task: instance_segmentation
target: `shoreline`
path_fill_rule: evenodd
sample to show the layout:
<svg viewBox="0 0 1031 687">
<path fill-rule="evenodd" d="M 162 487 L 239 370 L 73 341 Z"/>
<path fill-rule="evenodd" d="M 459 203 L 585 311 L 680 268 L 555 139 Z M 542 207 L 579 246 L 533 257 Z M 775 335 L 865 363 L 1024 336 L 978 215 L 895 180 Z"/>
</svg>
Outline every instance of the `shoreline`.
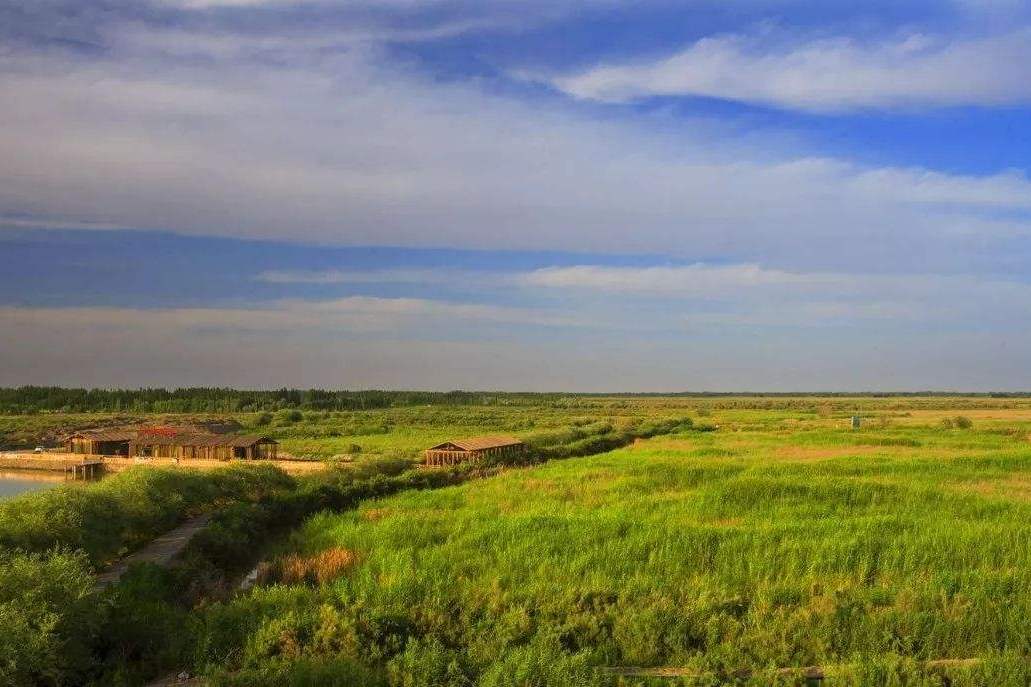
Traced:
<svg viewBox="0 0 1031 687">
<path fill-rule="evenodd" d="M 100 462 L 106 472 L 119 472 L 141 465 L 145 466 L 202 470 L 210 470 L 237 464 L 271 464 L 290 474 L 309 474 L 326 469 L 327 463 L 320 461 L 294 460 L 231 460 L 225 461 L 206 459 L 190 459 L 178 460 L 170 458 L 131 458 L 116 456 L 62 453 L 43 453 L 8 451 L 0 453 L 0 470 L 20 470 L 42 472 L 66 472 L 74 466 L 95 462 Z"/>
</svg>

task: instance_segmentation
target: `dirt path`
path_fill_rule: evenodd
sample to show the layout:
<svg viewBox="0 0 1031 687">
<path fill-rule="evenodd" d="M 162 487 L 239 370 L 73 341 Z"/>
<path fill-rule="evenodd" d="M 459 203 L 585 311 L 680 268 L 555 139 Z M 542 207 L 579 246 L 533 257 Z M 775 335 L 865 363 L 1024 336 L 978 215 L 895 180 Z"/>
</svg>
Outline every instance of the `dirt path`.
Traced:
<svg viewBox="0 0 1031 687">
<path fill-rule="evenodd" d="M 143 548 L 127 556 L 97 577 L 97 589 L 102 590 L 119 581 L 132 564 L 146 562 L 165 567 L 182 551 L 193 536 L 207 525 L 211 518 L 211 514 L 205 514 L 193 518 L 176 528 L 155 539 Z"/>
</svg>

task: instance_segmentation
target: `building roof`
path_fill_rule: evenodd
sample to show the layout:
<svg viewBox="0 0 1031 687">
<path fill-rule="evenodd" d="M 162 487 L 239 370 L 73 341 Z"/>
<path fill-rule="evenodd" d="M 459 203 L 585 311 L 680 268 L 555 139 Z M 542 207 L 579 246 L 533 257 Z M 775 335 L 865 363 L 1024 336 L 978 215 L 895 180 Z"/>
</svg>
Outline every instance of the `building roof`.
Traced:
<svg viewBox="0 0 1031 687">
<path fill-rule="evenodd" d="M 65 437 L 65 441 L 76 438 L 105 442 L 133 442 L 146 445 L 216 446 L 250 447 L 260 443 L 279 443 L 266 435 L 249 435 L 237 436 L 181 431 L 171 428 L 145 428 L 139 431 L 121 430 L 86 430 L 75 432 Z"/>
<path fill-rule="evenodd" d="M 261 443 L 267 443 L 278 444 L 278 442 L 270 437 L 262 435 L 245 435 L 243 436 L 230 437 L 227 443 L 235 447 L 249 447 Z"/>
<path fill-rule="evenodd" d="M 261 443 L 279 443 L 269 437 L 256 435 L 238 436 L 214 435 L 201 435 L 197 434 L 169 436 L 155 434 L 142 436 L 134 441 L 139 444 L 148 445 L 165 445 L 207 447 L 223 446 L 238 447 L 249 447 Z"/>
<path fill-rule="evenodd" d="M 67 436 L 65 440 L 76 438 L 87 439 L 95 441 L 110 442 L 132 441 L 136 436 L 135 432 L 123 430 L 85 430 L 83 431 L 75 432 Z"/>
<path fill-rule="evenodd" d="M 428 450 L 447 450 L 447 447 L 454 446 L 461 450 L 470 451 L 475 451 L 519 445 L 524 444 L 520 439 L 510 436 L 483 436 L 463 439 L 451 440 L 432 447 Z"/>
</svg>

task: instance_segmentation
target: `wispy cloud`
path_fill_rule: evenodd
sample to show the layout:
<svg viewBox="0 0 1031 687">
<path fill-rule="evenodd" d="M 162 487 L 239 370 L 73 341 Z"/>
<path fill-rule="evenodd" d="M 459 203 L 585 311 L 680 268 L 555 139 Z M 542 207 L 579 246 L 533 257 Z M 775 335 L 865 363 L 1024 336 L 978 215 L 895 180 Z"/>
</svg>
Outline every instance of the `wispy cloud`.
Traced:
<svg viewBox="0 0 1031 687">
<path fill-rule="evenodd" d="M 626 102 L 654 96 L 701 96 L 819 112 L 828 112 L 867 108 L 900 108 L 929 106 L 1026 104 L 1031 101 L 1031 86 L 1023 66 L 1031 61 L 1031 28 L 1021 28 L 1002 34 L 971 38 L 957 38 L 912 34 L 884 41 L 863 41 L 849 37 L 801 39 L 792 34 L 777 39 L 765 34 L 709 36 L 670 56 L 656 60 L 597 66 L 586 71 L 555 77 L 550 81 L 559 89 L 578 98 L 614 102 Z"/>
<path fill-rule="evenodd" d="M 256 275 L 255 280 L 273 284 L 319 284 L 323 285 L 340 284 L 432 284 L 447 283 L 454 280 L 456 276 L 453 271 L 431 270 L 332 270 L 269 270 Z"/>
<path fill-rule="evenodd" d="M 521 275 L 518 280 L 526 286 L 575 294 L 620 308 L 619 303 L 644 298 L 659 304 L 651 317 L 678 314 L 688 323 L 728 326 L 785 326 L 811 328 L 897 320 L 898 324 L 965 329 L 969 327 L 997 329 L 1023 328 L 1025 320 L 1031 316 L 1031 285 L 1023 281 L 962 274 L 886 274 L 823 272 L 794 272 L 765 268 L 756 264 L 709 265 L 696 264 L 683 266 L 621 267 L 588 265 L 539 269 Z M 626 317 L 635 311 L 626 305 L 620 311 Z"/>
<path fill-rule="evenodd" d="M 526 308 L 439 301 L 424 299 L 354 296 L 324 301 L 284 300 L 235 308 L 163 308 L 157 309 L 104 307 L 37 308 L 0 307 L 0 320 L 12 327 L 32 323 L 57 323 L 62 321 L 81 332 L 115 326 L 124 329 L 175 329 L 183 332 L 216 329 L 242 334 L 248 332 L 288 333 L 315 332 L 331 333 L 410 332 L 412 328 L 431 326 L 436 330 L 445 330 L 457 323 L 463 326 L 487 323 L 551 326 L 578 326 L 586 323 L 572 314 L 559 314 Z"/>
<path fill-rule="evenodd" d="M 712 295 L 725 293 L 727 289 L 754 288 L 810 283 L 815 278 L 809 275 L 766 269 L 755 264 L 719 265 L 694 264 L 686 266 L 618 267 L 588 265 L 539 269 L 522 275 L 521 281 L 530 286 L 577 289 L 590 289 L 618 293 L 638 293 L 685 296 Z"/>
<path fill-rule="evenodd" d="M 103 385 L 182 384 L 269 386 L 627 390 L 861 388 L 1025 388 L 1031 339 L 1028 285 L 964 277 L 839 275 L 757 276 L 755 266 L 716 270 L 707 293 L 663 291 L 650 282 L 694 278 L 703 268 L 685 267 L 682 274 L 646 270 L 636 276 L 623 271 L 615 281 L 596 269 L 569 272 L 561 285 L 531 287 L 557 293 L 561 307 L 504 307 L 413 299 L 347 298 L 325 301 L 279 301 L 232 308 L 0 308 L 4 336 L 0 337 L 0 384 L 47 383 Z"/>
</svg>

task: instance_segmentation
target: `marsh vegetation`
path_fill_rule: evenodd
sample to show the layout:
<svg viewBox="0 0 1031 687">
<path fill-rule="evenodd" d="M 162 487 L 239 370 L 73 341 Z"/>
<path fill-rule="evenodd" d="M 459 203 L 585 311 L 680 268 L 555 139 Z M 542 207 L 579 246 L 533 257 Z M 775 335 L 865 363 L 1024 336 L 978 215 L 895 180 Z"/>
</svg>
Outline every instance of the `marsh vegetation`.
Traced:
<svg viewBox="0 0 1031 687">
<path fill-rule="evenodd" d="M 1031 679 L 1031 529 L 1031 404 L 1022 399 L 744 399 L 585 399 L 515 407 L 393 408 L 346 415 L 307 413 L 285 424 L 274 414 L 269 427 L 331 451 L 364 435 L 322 433 L 342 422 L 385 423 L 390 429 L 356 456 L 319 476 L 293 480 L 272 471 L 181 478 L 145 471 L 87 487 L 63 487 L 17 499 L 0 514 L 3 587 L 0 612 L 13 630 L 3 643 L 5 680 L 14 684 L 135 684 L 162 671 L 185 669 L 220 684 L 447 686 L 669 684 L 671 679 L 619 675 L 625 667 L 675 668 L 677 684 L 803 684 L 804 675 L 783 668 L 822 665 L 833 684 L 1026 685 Z M 98 565 L 185 514 L 216 507 L 216 517 L 174 570 L 137 569 L 100 600 L 88 590 Z M 516 426 L 544 464 L 435 471 L 410 471 L 414 447 L 461 432 L 481 433 Z M 255 586 L 240 592 L 234 582 L 254 565 L 256 554 L 265 560 Z M 109 527 L 88 536 L 75 528 L 110 511 Z M 849 417 L 863 414 L 863 429 L 851 431 Z"/>
</svg>

